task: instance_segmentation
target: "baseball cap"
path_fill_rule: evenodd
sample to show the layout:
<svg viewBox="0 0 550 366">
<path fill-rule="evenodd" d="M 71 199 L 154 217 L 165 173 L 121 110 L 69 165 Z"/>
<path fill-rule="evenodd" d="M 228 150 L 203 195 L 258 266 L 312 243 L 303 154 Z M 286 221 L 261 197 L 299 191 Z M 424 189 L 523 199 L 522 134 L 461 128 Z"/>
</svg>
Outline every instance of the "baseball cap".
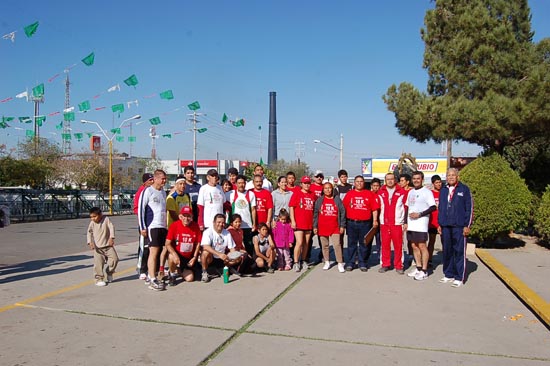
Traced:
<svg viewBox="0 0 550 366">
<path fill-rule="evenodd" d="M 217 176 L 219 175 L 216 169 L 211 169 L 207 171 L 207 175 L 210 176 Z"/>
<path fill-rule="evenodd" d="M 309 176 L 303 176 L 301 179 L 301 183 L 311 183 L 311 180 Z"/>
<path fill-rule="evenodd" d="M 149 173 L 144 173 L 142 176 L 142 182 L 144 183 L 151 179 L 153 179 L 153 174 Z"/>
<path fill-rule="evenodd" d="M 188 214 L 192 214 L 192 212 L 191 207 L 187 206 L 183 206 L 180 211 L 180 214 L 184 215 Z"/>
<path fill-rule="evenodd" d="M 324 175 L 322 171 L 320 170 L 316 170 L 318 171 L 315 171 L 314 177 L 320 177 L 324 178 Z"/>
</svg>

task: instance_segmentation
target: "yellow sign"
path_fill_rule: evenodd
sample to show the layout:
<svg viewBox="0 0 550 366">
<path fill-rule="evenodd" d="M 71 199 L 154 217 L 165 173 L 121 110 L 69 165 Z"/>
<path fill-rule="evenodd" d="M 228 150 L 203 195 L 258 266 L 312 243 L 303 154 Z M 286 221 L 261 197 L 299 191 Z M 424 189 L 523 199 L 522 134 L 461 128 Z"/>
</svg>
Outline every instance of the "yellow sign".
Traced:
<svg viewBox="0 0 550 366">
<path fill-rule="evenodd" d="M 447 168 L 447 158 L 416 158 L 418 170 L 423 172 L 427 178 L 435 175 L 440 175 L 443 180 L 445 179 Z M 383 159 L 373 158 L 371 166 L 372 168 L 372 177 L 384 178 L 385 174 L 389 172 L 393 172 L 397 168 L 398 158 L 392 159 Z"/>
</svg>

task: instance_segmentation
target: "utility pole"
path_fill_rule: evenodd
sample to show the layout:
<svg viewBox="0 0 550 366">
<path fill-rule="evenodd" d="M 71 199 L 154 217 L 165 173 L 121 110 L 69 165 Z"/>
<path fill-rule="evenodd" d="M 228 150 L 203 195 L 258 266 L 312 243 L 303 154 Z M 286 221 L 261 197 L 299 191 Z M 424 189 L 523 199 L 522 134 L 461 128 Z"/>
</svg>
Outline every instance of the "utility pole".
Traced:
<svg viewBox="0 0 550 366">
<path fill-rule="evenodd" d="M 194 110 L 192 114 L 188 114 L 189 117 L 190 115 L 190 120 L 193 124 L 193 129 L 192 127 L 193 135 L 193 167 L 196 173 L 197 165 L 197 160 L 196 156 L 197 146 L 197 131 L 198 131 L 197 127 L 197 123 L 200 122 L 197 118 L 197 116 L 201 116 L 206 115 L 202 113 L 198 113 Z"/>
<path fill-rule="evenodd" d="M 295 141 L 295 155 L 297 159 L 298 165 L 300 165 L 301 159 L 302 158 L 304 157 L 305 153 L 305 142 L 299 141 Z"/>
<path fill-rule="evenodd" d="M 65 106 L 64 110 L 70 109 L 70 89 L 69 70 L 65 70 L 66 75 L 65 86 Z M 71 155 L 71 140 L 69 139 L 62 138 L 62 148 L 63 154 L 67 155 Z M 63 135 L 61 136 L 66 136 L 71 133 L 71 121 L 63 119 Z"/>
<path fill-rule="evenodd" d="M 446 148 L 447 164 L 447 168 L 448 170 L 451 166 L 452 148 L 452 141 L 451 139 L 447 139 L 446 142 Z"/>
<path fill-rule="evenodd" d="M 34 154 L 38 156 L 38 147 L 40 135 L 40 129 L 37 122 L 37 119 L 39 115 L 39 104 L 44 102 L 44 95 L 37 97 L 33 95 L 31 99 L 34 104 L 34 135 L 33 139 L 34 143 Z"/>
<path fill-rule="evenodd" d="M 156 129 L 154 125 L 150 128 L 150 132 L 149 136 L 151 137 L 152 148 L 151 153 L 151 158 L 154 160 L 156 160 L 156 142 L 155 140 L 159 137 L 156 133 Z"/>
</svg>

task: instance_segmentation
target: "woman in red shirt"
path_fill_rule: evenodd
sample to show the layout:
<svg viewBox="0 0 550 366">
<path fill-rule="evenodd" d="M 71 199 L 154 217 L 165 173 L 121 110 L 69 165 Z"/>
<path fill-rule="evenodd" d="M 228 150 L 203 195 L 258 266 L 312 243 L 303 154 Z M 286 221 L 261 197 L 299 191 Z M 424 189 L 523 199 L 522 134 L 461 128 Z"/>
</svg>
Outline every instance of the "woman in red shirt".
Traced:
<svg viewBox="0 0 550 366">
<path fill-rule="evenodd" d="M 302 250 L 302 247 L 308 243 L 311 237 L 313 225 L 313 213 L 316 197 L 314 193 L 310 191 L 311 180 L 309 176 L 305 176 L 301 178 L 301 189 L 294 191 L 289 203 L 291 226 L 295 233 L 296 243 L 294 251 L 294 270 L 299 273 L 302 268 L 307 268 L 305 261 L 307 253 L 307 247 Z"/>
<path fill-rule="evenodd" d="M 330 182 L 326 182 L 323 186 L 323 193 L 315 202 L 313 222 L 313 233 L 319 236 L 322 248 L 323 257 L 325 262 L 323 270 L 327 270 L 330 268 L 329 253 L 329 244 L 332 243 L 334 250 L 339 272 L 343 273 L 345 272 L 342 247 L 340 243 L 340 234 L 344 233 L 346 222 L 346 216 L 345 209 L 339 195 L 333 196 L 334 188 Z"/>
</svg>

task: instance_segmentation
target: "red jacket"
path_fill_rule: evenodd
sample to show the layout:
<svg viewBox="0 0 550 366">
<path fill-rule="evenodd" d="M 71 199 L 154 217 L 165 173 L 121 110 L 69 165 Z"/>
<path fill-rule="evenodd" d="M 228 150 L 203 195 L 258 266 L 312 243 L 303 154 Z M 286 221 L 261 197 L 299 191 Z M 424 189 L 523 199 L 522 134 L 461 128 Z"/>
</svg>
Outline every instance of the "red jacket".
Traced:
<svg viewBox="0 0 550 366">
<path fill-rule="evenodd" d="M 407 196 L 407 192 L 396 184 L 392 198 L 390 203 L 390 195 L 385 184 L 378 192 L 381 207 L 380 220 L 380 225 L 400 225 L 404 224 L 405 206 L 405 200 Z"/>
</svg>

